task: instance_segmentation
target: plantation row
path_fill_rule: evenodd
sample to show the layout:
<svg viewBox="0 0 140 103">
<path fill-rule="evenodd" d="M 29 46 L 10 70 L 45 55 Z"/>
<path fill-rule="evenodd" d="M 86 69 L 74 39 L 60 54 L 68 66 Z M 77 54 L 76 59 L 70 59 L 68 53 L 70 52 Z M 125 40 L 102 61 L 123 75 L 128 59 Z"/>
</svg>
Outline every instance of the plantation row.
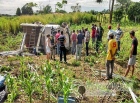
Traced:
<svg viewBox="0 0 140 103">
<path fill-rule="evenodd" d="M 90 23 L 94 21 L 96 21 L 95 16 L 90 13 L 70 13 L 68 14 L 54 14 L 38 15 L 31 15 L 33 16 L 28 15 L 16 17 L 0 17 L 0 31 L 2 32 L 6 32 L 15 34 L 17 33 L 21 30 L 20 25 L 22 23 L 33 23 L 38 21 L 42 23 L 43 24 L 51 23 L 62 24 L 62 22 L 66 22 L 72 24 L 77 24 L 86 23 L 86 24 Z"/>
<path fill-rule="evenodd" d="M 44 102 L 51 103 L 56 103 L 56 97 L 53 97 L 59 94 L 57 93 L 62 92 L 63 94 L 65 103 L 66 103 L 66 101 L 70 92 L 70 90 L 72 87 L 72 81 L 69 80 L 69 77 L 65 76 L 66 74 L 64 68 L 63 70 L 59 63 L 60 62 L 55 62 L 55 66 L 50 66 L 53 65 L 47 62 L 46 62 L 40 67 L 38 67 L 34 68 L 34 66 L 29 64 L 29 60 L 31 63 L 32 59 L 27 57 L 28 58 L 20 57 L 15 57 L 15 59 L 20 60 L 20 65 L 19 72 L 14 76 L 7 74 L 6 79 L 6 83 L 8 90 L 9 94 L 8 95 L 8 99 L 4 102 L 8 103 L 12 103 L 16 101 L 18 103 L 22 101 L 23 102 L 34 103 L 35 101 L 33 100 L 39 100 L 40 103 L 46 101 Z M 4 71 L 7 67 L 3 67 Z M 21 98 L 22 95 L 24 95 L 24 98 Z M 14 66 L 13 69 L 15 69 Z"/>
</svg>

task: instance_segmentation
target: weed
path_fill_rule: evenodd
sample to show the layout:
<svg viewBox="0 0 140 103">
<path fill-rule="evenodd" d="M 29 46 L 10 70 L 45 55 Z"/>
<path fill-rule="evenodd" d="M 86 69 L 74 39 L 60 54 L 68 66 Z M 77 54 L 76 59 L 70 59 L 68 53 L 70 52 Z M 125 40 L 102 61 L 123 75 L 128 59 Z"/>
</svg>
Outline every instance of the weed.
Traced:
<svg viewBox="0 0 140 103">
<path fill-rule="evenodd" d="M 80 66 L 80 64 L 81 66 L 80 61 L 73 60 L 72 63 L 73 66 Z"/>
</svg>

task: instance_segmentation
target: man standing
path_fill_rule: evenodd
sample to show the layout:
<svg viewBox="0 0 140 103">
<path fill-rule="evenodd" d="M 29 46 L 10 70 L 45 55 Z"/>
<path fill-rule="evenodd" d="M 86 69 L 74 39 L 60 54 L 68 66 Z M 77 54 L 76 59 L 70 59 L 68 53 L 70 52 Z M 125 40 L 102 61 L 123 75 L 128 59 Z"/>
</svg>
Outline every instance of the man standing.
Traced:
<svg viewBox="0 0 140 103">
<path fill-rule="evenodd" d="M 102 41 L 102 37 L 104 32 L 104 30 L 101 25 L 101 23 L 99 23 L 99 28 L 98 26 L 99 34 L 99 41 L 103 42 Z"/>
<path fill-rule="evenodd" d="M 112 79 L 113 70 L 114 66 L 115 55 L 117 51 L 117 43 L 115 39 L 114 40 L 114 36 L 115 35 L 111 34 L 109 36 L 108 47 L 107 56 L 106 60 L 107 58 L 106 65 L 106 70 L 107 68 L 106 73 L 106 80 Z"/>
<path fill-rule="evenodd" d="M 81 58 L 82 45 L 84 42 L 84 37 L 80 29 L 77 37 L 77 39 L 76 52 L 76 60 L 78 59 L 78 55 L 80 60 Z"/>
<path fill-rule="evenodd" d="M 76 35 L 75 30 L 73 30 L 73 32 L 71 36 L 72 48 L 71 53 L 72 51 L 72 55 L 74 55 L 76 51 L 76 45 L 77 33 Z"/>
<path fill-rule="evenodd" d="M 59 56 L 60 52 L 60 44 L 58 39 L 60 35 L 60 31 L 59 29 L 56 35 L 55 36 L 55 40 L 57 41 L 55 41 L 57 48 L 57 53 Z"/>
<path fill-rule="evenodd" d="M 96 29 L 93 25 L 92 30 L 92 44 L 94 47 L 95 49 L 95 45 L 96 33 Z"/>
<path fill-rule="evenodd" d="M 85 31 L 84 27 L 82 27 L 82 31 L 81 32 L 85 38 Z"/>
<path fill-rule="evenodd" d="M 116 33 L 116 35 L 115 35 L 118 46 L 118 51 L 120 51 L 120 39 L 122 38 L 123 34 L 122 30 L 120 28 L 120 24 L 117 24 L 117 30 L 115 31 Z"/>
<path fill-rule="evenodd" d="M 63 31 L 61 31 L 61 34 L 58 39 L 60 43 L 60 62 L 62 62 L 62 53 L 64 55 L 64 59 L 65 63 L 67 63 L 66 58 L 66 53 L 65 42 L 66 40 L 64 34 L 63 36 Z"/>
<path fill-rule="evenodd" d="M 115 38 L 116 32 L 114 30 L 113 31 L 111 26 L 108 26 L 109 32 L 108 30 L 107 39 L 109 42 L 109 35 L 112 34 L 113 34 Z"/>
<path fill-rule="evenodd" d="M 137 51 L 138 41 L 136 37 L 135 36 L 135 32 L 133 30 L 130 32 L 130 36 L 132 39 L 132 44 L 130 52 L 130 58 L 129 56 L 128 66 L 125 74 L 125 78 L 128 74 L 131 66 L 132 66 L 132 75 L 133 77 L 135 67 L 134 67 L 136 60 Z"/>
<path fill-rule="evenodd" d="M 88 51 L 89 47 L 88 47 L 90 39 L 90 31 L 89 33 L 88 28 L 86 28 L 85 31 L 85 37 L 86 49 L 86 56 L 90 55 L 89 54 Z"/>
<path fill-rule="evenodd" d="M 50 38 L 51 44 L 52 47 L 51 48 L 51 59 L 55 60 L 55 38 L 51 33 L 51 40 Z"/>
</svg>

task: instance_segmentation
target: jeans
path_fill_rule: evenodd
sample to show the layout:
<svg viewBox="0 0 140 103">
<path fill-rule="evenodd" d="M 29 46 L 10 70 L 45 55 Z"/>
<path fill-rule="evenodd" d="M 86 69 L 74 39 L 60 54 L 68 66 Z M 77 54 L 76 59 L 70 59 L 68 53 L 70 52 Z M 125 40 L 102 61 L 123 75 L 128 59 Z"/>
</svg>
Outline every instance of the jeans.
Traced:
<svg viewBox="0 0 140 103">
<path fill-rule="evenodd" d="M 96 52 L 98 52 L 100 44 L 99 45 L 100 41 L 97 40 L 96 43 Z"/>
<path fill-rule="evenodd" d="M 73 41 L 72 44 L 72 50 L 71 51 L 72 55 L 74 55 L 76 51 L 76 41 Z"/>
<path fill-rule="evenodd" d="M 60 45 L 61 44 L 57 43 L 57 53 L 59 56 L 60 52 Z"/>
<path fill-rule="evenodd" d="M 78 59 L 78 55 L 80 60 L 81 58 L 81 56 L 82 44 L 77 44 L 76 47 L 76 61 Z"/>
<path fill-rule="evenodd" d="M 89 48 L 88 46 L 89 42 L 86 42 L 86 56 L 88 56 L 88 52 Z"/>
<path fill-rule="evenodd" d="M 120 41 L 117 41 L 118 47 L 118 51 L 120 51 Z"/>
<path fill-rule="evenodd" d="M 106 67 L 107 71 L 106 69 L 106 75 L 108 79 L 111 78 L 112 78 L 113 71 L 114 65 L 114 60 L 107 60 L 106 63 Z"/>
<path fill-rule="evenodd" d="M 65 47 L 61 47 L 60 45 L 60 61 L 62 61 L 62 55 L 64 55 L 64 60 L 66 63 L 66 48 Z"/>
<path fill-rule="evenodd" d="M 99 36 L 99 41 L 103 42 L 102 41 L 102 36 Z"/>
</svg>

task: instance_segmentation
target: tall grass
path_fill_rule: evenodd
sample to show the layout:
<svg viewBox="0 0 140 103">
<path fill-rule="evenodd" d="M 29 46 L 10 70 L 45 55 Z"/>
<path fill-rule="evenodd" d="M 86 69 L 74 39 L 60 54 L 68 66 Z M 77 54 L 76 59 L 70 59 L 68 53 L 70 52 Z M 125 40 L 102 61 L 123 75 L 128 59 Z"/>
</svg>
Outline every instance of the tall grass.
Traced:
<svg viewBox="0 0 140 103">
<path fill-rule="evenodd" d="M 92 14 L 88 13 L 74 13 L 62 14 L 58 13 L 60 14 L 52 14 L 40 15 L 42 14 L 38 15 L 34 15 L 30 16 L 31 15 L 26 15 L 14 17 L 0 17 L 0 31 L 5 32 L 17 34 L 21 28 L 20 25 L 22 23 L 33 23 L 37 21 L 39 21 L 43 24 L 51 23 L 62 24 L 62 22 L 66 22 L 72 24 L 81 24 L 82 22 L 87 23 L 89 23 L 96 20 L 94 16 Z"/>
</svg>

